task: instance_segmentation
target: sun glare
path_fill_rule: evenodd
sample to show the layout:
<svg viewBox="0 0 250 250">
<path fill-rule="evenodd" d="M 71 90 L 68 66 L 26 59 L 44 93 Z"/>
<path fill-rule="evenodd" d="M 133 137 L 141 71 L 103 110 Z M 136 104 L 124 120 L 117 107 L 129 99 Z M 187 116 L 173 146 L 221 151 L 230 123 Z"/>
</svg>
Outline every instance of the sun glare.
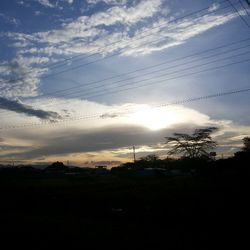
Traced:
<svg viewBox="0 0 250 250">
<path fill-rule="evenodd" d="M 146 107 L 142 107 L 137 110 L 132 114 L 130 116 L 131 122 L 145 127 L 150 129 L 151 130 L 159 130 L 170 126 L 179 122 L 181 122 L 181 117 L 179 113 L 175 109 L 159 108 L 153 108 L 148 106 Z"/>
</svg>

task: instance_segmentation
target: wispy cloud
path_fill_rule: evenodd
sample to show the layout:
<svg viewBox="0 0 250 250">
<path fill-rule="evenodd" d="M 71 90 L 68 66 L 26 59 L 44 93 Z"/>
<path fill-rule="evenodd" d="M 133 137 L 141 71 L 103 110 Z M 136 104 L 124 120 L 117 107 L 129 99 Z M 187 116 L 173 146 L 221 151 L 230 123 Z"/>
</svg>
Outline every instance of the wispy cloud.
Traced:
<svg viewBox="0 0 250 250">
<path fill-rule="evenodd" d="M 218 9 L 219 9 L 220 5 L 219 3 L 214 3 L 210 6 L 209 11 L 214 11 Z"/>
<path fill-rule="evenodd" d="M 37 2 L 41 4 L 41 5 L 45 7 L 53 8 L 57 5 L 52 4 L 50 1 L 51 0 L 36 0 Z"/>
<path fill-rule="evenodd" d="M 133 38 L 135 41 L 132 48 L 130 47 L 125 47 L 123 55 L 132 55 L 149 54 L 155 51 L 159 51 L 175 46 L 179 45 L 186 42 L 190 39 L 211 29 L 224 24 L 230 21 L 236 17 L 236 14 L 232 13 L 228 13 L 228 15 L 218 14 L 208 14 L 204 16 L 196 18 L 187 18 L 178 22 L 169 23 L 167 27 L 164 24 L 166 23 L 164 19 L 159 20 L 157 23 L 154 23 L 148 27 L 144 28 L 142 31 L 136 33 Z M 152 32 L 153 27 L 158 27 Z M 153 34 L 149 37 L 148 34 Z"/>
<path fill-rule="evenodd" d="M 21 78 L 17 76 L 22 74 L 22 81 L 18 81 L 14 84 L 5 83 L 2 88 L 3 94 L 7 96 L 32 96 L 36 95 L 41 76 L 49 70 L 42 60 L 39 64 L 31 64 L 28 58 L 35 58 L 38 53 L 47 59 L 54 60 L 59 57 L 74 55 L 79 53 L 88 55 L 95 52 L 105 55 L 120 50 L 123 56 L 136 56 L 153 53 L 159 51 L 185 43 L 190 39 L 211 29 L 227 23 L 238 16 L 230 11 L 222 13 L 213 13 L 212 10 L 216 10 L 219 7 L 212 5 L 206 15 L 189 17 L 172 23 L 173 16 L 167 6 L 163 4 L 163 0 L 145 0 L 131 6 L 112 6 L 105 10 L 97 12 L 89 16 L 81 16 L 72 21 L 65 21 L 60 28 L 50 30 L 43 32 L 37 32 L 32 34 L 18 33 L 1 33 L 13 41 L 13 46 L 17 47 L 18 53 L 17 58 L 9 62 L 9 78 Z M 4 77 L 2 74 L 2 81 L 7 79 L 6 73 Z M 44 2 L 44 4 L 50 4 L 49 0 Z M 114 1 L 105 1 L 108 3 Z"/>
<path fill-rule="evenodd" d="M 56 45 L 63 45 L 64 48 L 67 42 L 68 45 L 67 49 L 73 45 L 82 45 L 87 42 L 93 41 L 99 38 L 96 36 L 104 36 L 104 37 L 108 35 L 108 31 L 104 28 L 99 27 L 100 25 L 111 26 L 116 24 L 129 25 L 135 24 L 144 19 L 151 17 L 157 13 L 160 9 L 161 4 L 161 0 L 157 0 L 155 1 L 142 1 L 137 5 L 133 7 L 112 7 L 107 10 L 102 12 L 98 12 L 90 16 L 80 16 L 75 20 L 69 23 L 64 23 L 60 29 L 56 29 L 49 31 L 45 32 L 41 32 L 33 34 L 35 41 L 39 41 L 44 43 Z"/>
<path fill-rule="evenodd" d="M 25 97 L 26 96 L 33 96 L 37 95 L 37 87 L 40 81 L 40 77 L 48 70 L 41 66 L 49 61 L 48 57 L 31 56 L 27 57 L 20 55 L 8 62 L 3 62 L 0 66 L 0 73 L 2 77 L 1 80 L 1 86 L 0 88 L 2 96 L 10 97 L 19 96 Z M 13 83 L 12 79 L 16 79 Z"/>
<path fill-rule="evenodd" d="M 68 5 L 72 5 L 74 2 L 74 0 L 64 0 L 56 1 L 54 4 L 53 1 L 49 0 L 34 0 L 37 2 L 41 5 L 48 8 L 54 8 L 59 7 L 60 10 L 60 2 L 64 2 L 70 4 Z"/>
<path fill-rule="evenodd" d="M 0 13 L 0 19 L 1 19 L 5 22 L 9 24 L 15 25 L 16 26 L 20 25 L 20 20 L 17 19 L 17 18 L 9 16 L 3 13 Z"/>
<path fill-rule="evenodd" d="M 36 16 L 38 16 L 42 14 L 42 12 L 40 11 L 35 11 L 34 14 Z"/>
<path fill-rule="evenodd" d="M 87 0 L 87 3 L 90 4 L 96 4 L 102 2 L 109 5 L 124 5 L 129 1 L 127 0 Z"/>
<path fill-rule="evenodd" d="M 63 0 L 69 4 L 73 4 L 74 2 L 74 0 Z"/>
</svg>

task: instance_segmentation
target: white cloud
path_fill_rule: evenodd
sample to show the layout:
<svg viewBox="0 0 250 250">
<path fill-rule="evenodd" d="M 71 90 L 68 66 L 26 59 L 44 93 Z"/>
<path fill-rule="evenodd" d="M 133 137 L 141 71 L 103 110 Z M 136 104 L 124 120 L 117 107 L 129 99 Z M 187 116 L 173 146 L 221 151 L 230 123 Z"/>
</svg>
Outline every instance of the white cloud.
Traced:
<svg viewBox="0 0 250 250">
<path fill-rule="evenodd" d="M 155 130 L 169 128 L 176 128 L 176 126 L 181 126 L 181 124 L 190 124 L 191 127 L 212 126 L 218 126 L 221 130 L 216 133 L 215 136 L 220 136 L 227 132 L 239 131 L 243 132 L 245 128 L 244 126 L 235 125 L 231 120 L 212 120 L 209 116 L 191 108 L 188 108 L 182 105 L 174 105 L 165 107 L 160 104 L 151 105 L 147 104 L 127 103 L 116 105 L 107 105 L 91 101 L 75 99 L 68 100 L 63 98 L 54 98 L 52 99 L 46 98 L 27 100 L 22 104 L 27 105 L 31 105 L 35 109 L 47 110 L 58 113 L 63 118 L 69 121 L 68 126 L 74 129 L 83 129 L 90 130 L 110 126 L 134 125 L 143 127 L 151 130 Z M 9 121 L 15 124 L 21 124 L 26 121 L 24 117 L 12 117 L 2 123 L 6 125 Z M 152 127 L 153 123 L 160 125 L 156 128 Z M 98 122 L 93 122 L 93 120 L 98 120 Z M 30 122 L 36 121 L 31 119 Z M 78 118 L 82 118 L 79 121 Z"/>
<path fill-rule="evenodd" d="M 4 20 L 4 22 L 17 26 L 20 25 L 20 20 L 16 19 L 18 18 L 12 17 L 11 17 L 3 13 L 0 13 L 0 18 Z"/>
<path fill-rule="evenodd" d="M 18 59 L 15 59 L 10 62 L 10 68 L 14 65 L 17 69 L 8 72 L 13 73 L 12 79 L 18 76 L 18 72 L 23 76 L 26 71 L 27 75 L 24 81 L 16 84 L 4 84 L 2 89 L 7 96 L 32 96 L 36 95 L 41 76 L 48 71 L 43 62 L 39 65 L 26 64 L 29 57 L 34 59 L 36 52 L 54 61 L 54 56 L 67 56 L 80 53 L 88 55 L 97 52 L 104 55 L 121 49 L 122 55 L 133 56 L 148 54 L 182 44 L 192 38 L 213 28 L 224 24 L 232 20 L 238 16 L 234 13 L 227 11 L 227 15 L 208 12 L 206 15 L 194 17 L 188 17 L 177 22 L 173 21 L 171 16 L 162 18 L 162 0 L 148 1 L 141 1 L 137 4 L 129 7 L 125 6 L 117 6 L 111 7 L 104 11 L 98 12 L 90 16 L 81 16 L 70 22 L 68 21 L 62 24 L 60 28 L 47 31 L 28 34 L 14 32 L 2 33 L 4 35 L 13 40 L 13 44 L 18 50 Z M 119 24 L 119 29 L 115 29 L 117 24 Z M 144 22 L 141 29 L 140 22 Z M 165 14 L 170 12 L 164 9 Z M 27 58 L 26 62 L 24 58 Z"/>
<path fill-rule="evenodd" d="M 170 22 L 167 27 L 164 25 L 165 21 L 161 20 L 156 24 L 154 24 L 149 27 L 143 29 L 143 35 L 141 32 L 137 32 L 133 39 L 137 41 L 134 42 L 134 48 L 127 48 L 123 51 L 125 55 L 130 55 L 147 54 L 151 53 L 155 51 L 160 51 L 167 48 L 179 45 L 185 42 L 189 39 L 205 32 L 211 29 L 224 24 L 234 19 L 237 15 L 233 13 L 226 15 L 210 15 L 208 14 L 202 17 L 195 19 L 188 18 L 179 22 Z M 150 36 L 145 36 L 148 34 L 153 34 Z M 154 28 L 160 26 L 160 28 Z M 153 32 L 151 31 L 154 27 Z"/>
<path fill-rule="evenodd" d="M 21 0 L 21 1 L 16 2 L 20 5 L 24 5 L 25 3 L 25 2 Z"/>
<path fill-rule="evenodd" d="M 69 103 L 66 99 L 54 98 L 53 100 L 46 98 L 32 100 L 30 104 L 27 100 L 24 104 L 27 105 L 32 105 L 33 109 L 48 110 L 59 114 L 63 118 L 74 121 L 74 118 L 83 117 L 82 122 L 73 122 L 70 126 L 78 129 L 82 128 L 89 129 L 101 128 L 105 126 L 112 126 L 131 125 L 144 127 L 152 130 L 166 128 L 170 128 L 179 124 L 192 124 L 196 126 L 202 126 L 206 124 L 210 124 L 211 121 L 209 117 L 197 111 L 181 106 L 173 106 L 168 108 L 164 107 L 152 106 L 144 104 L 128 103 L 117 105 L 113 105 L 111 106 L 85 100 L 71 99 Z M 13 117 L 8 119 L 8 123 L 13 118 L 12 122 L 18 124 L 24 123 L 26 119 Z M 94 117 L 99 121 L 95 123 L 91 120 L 83 118 L 89 116 Z M 154 127 L 154 124 L 160 124 L 160 127 Z"/>
<path fill-rule="evenodd" d="M 87 3 L 90 4 L 96 4 L 102 2 L 108 5 L 124 5 L 129 1 L 125 0 L 87 0 Z"/>
<path fill-rule="evenodd" d="M 74 0 L 63 0 L 69 4 L 73 4 L 74 2 Z"/>
<path fill-rule="evenodd" d="M 138 29 L 132 36 L 129 27 L 132 24 L 136 24 L 140 21 L 153 16 L 160 11 L 161 1 L 153 4 L 149 1 L 144 1 L 134 7 L 129 8 L 123 7 L 113 7 L 104 12 L 97 13 L 89 17 L 85 16 L 81 16 L 71 23 L 65 24 L 59 29 L 46 32 L 41 32 L 33 34 L 33 42 L 41 41 L 48 44 L 48 46 L 39 50 L 45 52 L 49 50 L 50 44 L 53 44 L 54 52 L 60 54 L 64 51 L 65 54 L 70 53 L 83 53 L 87 54 L 99 49 L 105 54 L 125 47 L 123 55 L 134 55 L 151 53 L 154 51 L 161 50 L 178 45 L 197 35 L 217 26 L 224 24 L 236 17 L 236 14 L 230 13 L 226 16 L 217 14 L 208 14 L 199 18 L 187 18 L 178 22 L 171 22 L 167 25 L 166 19 L 160 18 L 160 19 L 148 24 L 145 23 L 144 28 Z M 118 22 L 123 25 L 123 30 L 112 32 L 104 28 L 100 28 L 99 25 L 111 26 Z M 23 51 L 24 53 L 35 49 L 31 48 Z M 133 44 L 133 46 L 125 46 Z M 107 45 L 112 44 L 112 46 Z"/>
<path fill-rule="evenodd" d="M 1 75 L 6 77 L 1 79 L 2 83 L 1 84 L 1 94 L 6 97 L 24 96 L 37 96 L 37 87 L 40 81 L 40 77 L 48 70 L 45 68 L 40 67 L 49 61 L 49 57 L 37 57 L 33 56 L 29 57 L 24 57 L 19 55 L 18 57 L 3 65 L 2 66 L 2 70 L 4 70 L 4 74 Z M 18 79 L 12 83 L 11 79 Z"/>
<path fill-rule="evenodd" d="M 145 151 L 164 150 L 162 147 L 164 141 L 164 137 L 170 135 L 175 132 L 191 132 L 196 128 L 200 127 L 215 126 L 219 128 L 219 131 L 213 134 L 213 138 L 219 142 L 218 151 L 227 150 L 223 153 L 232 153 L 240 148 L 242 144 L 242 135 L 250 135 L 250 127 L 236 124 L 229 120 L 215 120 L 207 115 L 196 110 L 179 105 L 180 106 L 157 109 L 153 106 L 133 103 L 126 103 L 114 106 L 110 106 L 92 102 L 74 99 L 70 102 L 61 104 L 62 99 L 56 100 L 61 105 L 54 105 L 49 108 L 50 110 L 58 113 L 66 118 L 69 114 L 68 121 L 61 124 L 42 125 L 39 130 L 27 127 L 22 129 L 22 133 L 16 132 L 16 130 L 5 130 L 3 140 L 13 141 L 13 145 L 32 145 L 32 151 L 28 148 L 16 154 L 21 159 L 33 159 L 44 156 L 47 157 L 61 155 L 102 151 L 106 151 L 110 159 L 118 154 L 126 153 L 129 146 L 135 145 Z M 11 122 L 14 124 L 28 124 L 26 117 L 15 117 L 11 116 L 8 120 L 4 118 L 2 122 L 2 126 Z M 113 113 L 116 112 L 122 114 L 112 118 L 101 119 L 98 115 L 89 119 L 86 116 L 93 114 Z M 158 129 L 152 131 L 151 124 L 153 119 L 163 120 L 165 125 Z M 40 109 L 44 110 L 48 109 L 48 99 L 37 100 Z M 145 116 L 140 116 L 143 109 L 152 119 L 149 119 Z M 28 120 L 31 124 L 38 118 L 32 118 Z M 162 116 L 157 116 L 160 110 Z M 87 119 L 81 118 L 82 115 Z M 2 154 L 6 153 L 2 150 Z M 165 119 L 171 117 L 171 119 Z"/>
<path fill-rule="evenodd" d="M 38 16 L 42 14 L 42 12 L 40 11 L 35 11 L 34 14 L 36 16 Z"/>
<path fill-rule="evenodd" d="M 162 2 L 161 0 L 156 0 L 152 1 L 142 1 L 137 5 L 132 7 L 126 8 L 128 7 L 114 7 L 110 8 L 105 12 L 103 12 L 97 13 L 91 16 L 89 22 L 88 26 L 97 26 L 102 24 L 105 25 L 112 25 L 119 22 L 119 23 L 124 24 L 123 25 L 136 23 L 140 21 L 145 18 L 151 17 L 159 11 L 161 6 Z"/>
<path fill-rule="evenodd" d="M 10 32 L 3 34 L 14 41 L 13 45 L 19 49 L 19 55 L 9 63 L 9 75 L 11 75 L 11 79 L 17 79 L 25 77 L 21 81 L 17 81 L 14 85 L 6 83 L 2 85 L 3 94 L 9 97 L 14 96 L 34 96 L 37 92 L 37 88 L 40 81 L 40 76 L 49 69 L 43 67 L 43 62 L 41 61 L 40 67 L 34 67 L 34 61 L 32 64 L 27 62 L 29 60 L 35 60 L 33 54 L 38 52 L 46 55 L 46 56 L 52 56 L 55 54 L 63 55 L 72 54 L 79 50 L 87 54 L 90 50 L 97 49 L 103 45 L 102 40 L 98 41 L 98 37 L 105 37 L 106 44 L 115 40 L 124 38 L 119 32 L 109 34 L 108 30 L 98 27 L 102 25 L 110 26 L 120 22 L 124 25 L 129 25 L 134 24 L 146 18 L 151 17 L 158 12 L 161 4 L 161 0 L 156 0 L 154 1 L 143 1 L 136 5 L 130 8 L 124 7 L 112 7 L 104 12 L 99 12 L 89 17 L 87 16 L 81 16 L 72 22 L 63 24 L 61 28 L 45 32 L 41 32 L 30 34 Z M 52 7 L 49 1 L 40 1 L 40 3 L 45 5 L 48 7 Z M 95 40 L 95 44 L 89 44 Z M 89 46 L 85 46 L 87 42 Z"/>
<path fill-rule="evenodd" d="M 27 1 L 19 0 L 21 1 L 17 1 L 17 5 L 18 4 L 24 7 L 30 7 L 30 5 L 29 1 L 25 0 Z"/>
<path fill-rule="evenodd" d="M 37 2 L 41 4 L 41 5 L 45 7 L 53 8 L 56 6 L 53 4 L 48 0 L 36 0 Z"/>
<path fill-rule="evenodd" d="M 216 10 L 219 9 L 220 5 L 219 3 L 214 3 L 210 6 L 209 11 L 211 11 L 211 12 Z"/>
<path fill-rule="evenodd" d="M 50 43 L 56 44 L 64 42 L 73 42 L 74 45 L 74 40 L 80 38 L 83 40 L 78 41 L 81 45 L 90 40 L 93 40 L 97 35 L 104 36 L 107 32 L 103 29 L 98 28 L 98 26 L 103 25 L 108 26 L 113 25 L 117 23 L 121 23 L 123 25 L 129 25 L 134 24 L 146 18 L 151 17 L 158 12 L 161 5 L 161 0 L 157 0 L 153 1 L 141 1 L 138 5 L 129 8 L 125 7 L 113 7 L 104 12 L 99 12 L 94 14 L 90 16 L 83 16 L 79 17 L 74 21 L 67 24 L 63 24 L 61 29 L 52 30 L 47 32 L 41 32 L 33 34 L 36 41 L 40 40 L 41 42 Z"/>
</svg>

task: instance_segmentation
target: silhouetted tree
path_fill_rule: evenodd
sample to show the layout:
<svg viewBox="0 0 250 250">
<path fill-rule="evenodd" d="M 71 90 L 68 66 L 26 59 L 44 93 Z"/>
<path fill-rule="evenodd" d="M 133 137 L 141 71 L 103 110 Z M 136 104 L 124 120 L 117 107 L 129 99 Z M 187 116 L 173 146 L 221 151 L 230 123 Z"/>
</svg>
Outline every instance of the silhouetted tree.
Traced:
<svg viewBox="0 0 250 250">
<path fill-rule="evenodd" d="M 57 162 L 59 161 L 52 163 L 51 165 L 44 169 L 47 171 L 58 172 L 64 171 L 68 169 L 68 167 L 67 167 L 61 162 Z"/>
<path fill-rule="evenodd" d="M 150 154 L 144 157 L 141 157 L 140 159 L 141 161 L 154 162 L 160 159 L 159 158 L 157 155 L 153 154 Z"/>
<path fill-rule="evenodd" d="M 250 137 L 245 137 L 241 140 L 243 140 L 244 148 L 243 146 L 243 151 L 246 152 L 250 153 Z"/>
<path fill-rule="evenodd" d="M 207 127 L 209 128 L 197 129 L 194 132 L 194 133 L 190 135 L 185 133 L 174 133 L 174 137 L 165 137 L 167 141 L 166 144 L 170 144 L 172 145 L 172 149 L 167 153 L 170 155 L 177 154 L 181 154 L 185 157 L 192 158 L 210 158 L 210 150 L 214 149 L 216 147 L 217 143 L 213 141 L 210 135 L 213 132 L 218 129 L 215 127 Z"/>
<path fill-rule="evenodd" d="M 249 160 L 250 156 L 250 137 L 245 137 L 241 140 L 243 140 L 244 147 L 243 145 L 242 151 L 239 151 L 234 154 L 235 158 L 238 159 L 245 160 Z"/>
<path fill-rule="evenodd" d="M 137 169 L 152 168 L 157 168 L 159 165 L 161 161 L 157 155 L 153 154 L 150 154 L 145 156 L 137 160 L 134 164 L 134 169 L 135 169 L 139 170 Z"/>
<path fill-rule="evenodd" d="M 217 153 L 214 151 L 213 151 L 209 153 L 209 157 L 214 160 L 216 159 Z"/>
</svg>

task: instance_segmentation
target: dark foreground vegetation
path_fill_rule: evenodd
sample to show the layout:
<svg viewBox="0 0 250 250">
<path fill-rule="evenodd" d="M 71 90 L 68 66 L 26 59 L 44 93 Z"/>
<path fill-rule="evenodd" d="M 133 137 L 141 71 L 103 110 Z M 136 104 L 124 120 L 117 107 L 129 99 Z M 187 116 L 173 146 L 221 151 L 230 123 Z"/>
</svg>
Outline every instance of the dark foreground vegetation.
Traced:
<svg viewBox="0 0 250 250">
<path fill-rule="evenodd" d="M 0 173 L 0 186 L 1 204 L 0 208 L 1 244 L 8 243 L 4 249 L 10 249 L 13 245 L 29 247 L 33 249 L 42 249 L 67 247 L 69 249 L 91 249 L 108 247 L 114 249 L 139 249 L 143 248 L 156 249 L 211 249 L 233 247 L 240 249 L 248 242 L 249 236 L 249 179 L 250 175 L 249 166 L 250 159 L 248 154 L 242 153 L 230 159 L 211 161 L 189 159 L 174 161 L 160 161 L 150 156 L 148 160 L 156 162 L 144 162 L 144 168 L 140 164 L 136 167 L 128 164 L 110 171 L 86 170 L 61 168 L 58 163 L 44 171 L 31 168 L 1 168 Z M 154 174 L 145 175 L 143 171 Z M 155 163 L 158 167 L 152 170 Z"/>
<path fill-rule="evenodd" d="M 188 155 L 178 160 L 170 159 L 160 160 L 154 155 L 150 155 L 139 160 L 134 163 L 128 163 L 110 170 L 101 167 L 94 169 L 67 167 L 58 161 L 42 171 L 31 167 L 0 167 L 0 193 L 1 197 L 0 214 L 0 242 L 4 249 L 11 249 L 15 244 L 18 248 L 47 249 L 53 248 L 84 249 L 191 249 L 226 249 L 230 247 L 236 249 L 246 249 L 249 245 L 249 232 L 250 148 L 250 138 L 243 138 L 244 146 L 242 151 L 236 153 L 234 157 L 226 159 L 215 160 L 215 154 L 208 154 L 203 149 L 211 140 L 208 133 L 205 137 L 196 131 L 193 137 L 187 137 L 183 134 L 177 134 L 173 139 L 178 140 L 178 150 L 182 153 L 184 146 Z M 187 148 L 187 139 L 192 140 Z"/>
</svg>

